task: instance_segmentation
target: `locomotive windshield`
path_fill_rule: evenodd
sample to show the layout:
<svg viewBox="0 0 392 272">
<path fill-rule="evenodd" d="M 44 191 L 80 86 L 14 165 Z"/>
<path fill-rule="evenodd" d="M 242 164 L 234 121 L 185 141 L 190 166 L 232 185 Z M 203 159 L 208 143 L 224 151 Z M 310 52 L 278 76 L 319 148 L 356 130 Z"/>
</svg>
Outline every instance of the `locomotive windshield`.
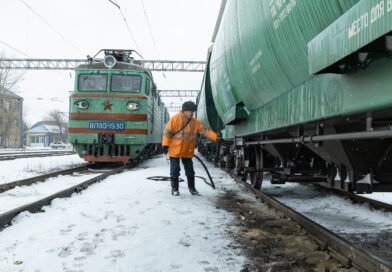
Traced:
<svg viewBox="0 0 392 272">
<path fill-rule="evenodd" d="M 78 85 L 79 87 L 79 91 L 106 91 L 107 87 L 107 75 L 87 74 L 81 74 L 79 77 L 79 81 Z"/>
<path fill-rule="evenodd" d="M 139 76 L 125 75 L 112 75 L 112 82 L 111 91 L 116 92 L 140 92 L 141 84 L 141 77 Z"/>
</svg>

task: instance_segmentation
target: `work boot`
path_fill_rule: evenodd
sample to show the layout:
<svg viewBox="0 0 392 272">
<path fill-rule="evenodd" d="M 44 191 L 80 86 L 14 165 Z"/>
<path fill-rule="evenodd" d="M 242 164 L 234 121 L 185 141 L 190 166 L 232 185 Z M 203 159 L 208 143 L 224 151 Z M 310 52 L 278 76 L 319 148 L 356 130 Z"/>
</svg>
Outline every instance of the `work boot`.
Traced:
<svg viewBox="0 0 392 272">
<path fill-rule="evenodd" d="M 200 195 L 198 191 L 195 188 L 195 180 L 194 176 L 192 177 L 187 177 L 188 182 L 188 186 L 189 190 L 192 195 Z"/>
<path fill-rule="evenodd" d="M 177 196 L 179 196 L 179 178 L 177 177 L 171 177 L 171 181 L 172 195 Z"/>
</svg>

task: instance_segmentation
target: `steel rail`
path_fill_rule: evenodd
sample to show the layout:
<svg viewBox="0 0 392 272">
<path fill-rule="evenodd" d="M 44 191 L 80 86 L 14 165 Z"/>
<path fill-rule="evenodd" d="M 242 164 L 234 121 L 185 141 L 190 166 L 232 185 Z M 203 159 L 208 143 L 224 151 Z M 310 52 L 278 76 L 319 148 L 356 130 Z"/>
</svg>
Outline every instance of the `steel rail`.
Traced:
<svg viewBox="0 0 392 272">
<path fill-rule="evenodd" d="M 331 186 L 327 183 L 323 182 L 322 183 L 310 184 L 305 184 L 308 185 L 314 185 L 323 190 L 326 190 L 330 192 L 332 190 L 333 192 L 342 196 L 345 196 L 352 200 L 355 203 L 364 204 L 368 204 L 373 208 L 387 211 L 392 212 L 392 204 L 387 203 L 372 199 L 365 197 L 364 196 L 352 193 Z"/>
<path fill-rule="evenodd" d="M 120 173 L 124 171 L 130 167 L 126 165 L 107 172 L 83 182 L 53 194 L 37 201 L 19 207 L 7 212 L 0 214 L 0 230 L 7 226 L 12 224 L 12 219 L 22 212 L 27 211 L 31 213 L 41 212 L 42 207 L 49 205 L 54 199 L 59 198 L 64 198 L 69 197 L 73 194 L 81 191 L 87 188 L 91 185 L 103 180 L 108 177 L 112 175 Z"/>
<path fill-rule="evenodd" d="M 5 152 L 0 152 L 0 156 L 10 155 L 27 154 L 32 154 L 49 153 L 59 153 L 66 152 L 70 152 L 73 150 L 56 149 L 54 150 L 49 151 L 47 150 L 43 150 L 29 151 L 25 151 L 19 150 L 21 151 Z"/>
<path fill-rule="evenodd" d="M 7 154 L 0 154 L 0 161 L 12 160 L 20 158 L 40 157 L 46 157 L 64 155 L 68 155 L 77 154 L 73 151 L 67 151 L 63 152 L 52 152 L 42 153 L 38 152 L 26 153 L 16 153 L 11 155 Z"/>
<path fill-rule="evenodd" d="M 34 184 L 32 183 L 42 182 L 49 178 L 55 177 L 61 175 L 69 175 L 75 172 L 79 172 L 84 171 L 88 169 L 88 165 L 83 165 L 81 166 L 75 167 L 63 170 L 53 172 L 42 175 L 24 179 L 7 183 L 1 184 L 0 185 L 0 193 L 10 190 L 18 186 L 28 186 Z"/>
<path fill-rule="evenodd" d="M 345 260 L 354 267 L 362 271 L 367 271 L 371 272 L 378 271 L 383 272 L 392 271 L 392 263 L 363 250 L 350 243 L 344 239 L 338 236 L 324 227 L 313 221 L 296 211 L 275 199 L 255 189 L 248 183 L 242 181 L 239 177 L 232 175 L 232 176 L 237 182 L 242 184 L 264 202 L 285 214 L 287 216 L 296 222 L 316 240 L 332 252 L 337 258 Z"/>
</svg>

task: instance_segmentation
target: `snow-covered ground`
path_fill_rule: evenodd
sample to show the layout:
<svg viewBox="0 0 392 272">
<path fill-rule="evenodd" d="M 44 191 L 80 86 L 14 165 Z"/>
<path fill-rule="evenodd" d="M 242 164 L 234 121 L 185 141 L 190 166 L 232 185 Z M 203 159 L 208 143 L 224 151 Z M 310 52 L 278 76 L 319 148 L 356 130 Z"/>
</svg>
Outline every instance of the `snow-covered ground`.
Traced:
<svg viewBox="0 0 392 272">
<path fill-rule="evenodd" d="M 385 203 L 392 204 L 392 193 L 390 192 L 387 192 L 383 193 L 376 193 L 360 195 L 371 199 L 372 199 L 380 201 Z"/>
<path fill-rule="evenodd" d="M 225 230 L 228 223 L 235 219 L 232 214 L 215 207 L 216 200 L 224 193 L 223 187 L 232 184 L 232 180 L 227 174 L 216 168 L 210 167 L 211 173 L 217 186 L 217 190 L 213 190 L 198 179 L 196 186 L 202 196 L 190 196 L 185 183 L 180 183 L 180 197 L 171 196 L 169 182 L 146 180 L 147 176 L 168 175 L 169 167 L 164 158 L 157 158 L 140 165 L 136 169 L 110 177 L 71 198 L 54 200 L 50 206 L 45 207 L 45 212 L 36 214 L 24 213 L 15 218 L 12 226 L 0 231 L 0 271 L 144 271 L 208 271 L 215 272 L 240 271 L 245 260 L 235 243 Z M 195 162 L 196 173 L 205 176 L 199 164 Z"/>
<path fill-rule="evenodd" d="M 358 204 L 353 205 L 351 201 L 335 195 L 326 195 L 325 191 L 321 191 L 312 186 L 307 186 L 296 183 L 287 183 L 283 185 L 271 185 L 269 180 L 263 180 L 262 191 L 268 194 L 305 215 L 316 222 L 337 233 L 371 233 L 392 232 L 392 213 L 374 210 L 371 210 L 367 204 L 362 205 Z"/>
<path fill-rule="evenodd" d="M 47 173 L 64 169 L 79 165 L 80 165 L 86 162 L 77 155 L 76 154 L 72 155 L 57 156 L 47 157 L 25 158 L 12 160 L 0 161 L 0 184 L 6 183 Z"/>
<path fill-rule="evenodd" d="M 61 176 L 55 177 L 48 179 L 44 182 L 40 182 L 29 186 L 19 186 L 0 194 L 0 214 L 4 213 L 13 209 L 21 206 L 38 200 L 85 181 L 99 175 L 98 173 L 90 174 L 76 174 L 68 176 Z"/>
</svg>

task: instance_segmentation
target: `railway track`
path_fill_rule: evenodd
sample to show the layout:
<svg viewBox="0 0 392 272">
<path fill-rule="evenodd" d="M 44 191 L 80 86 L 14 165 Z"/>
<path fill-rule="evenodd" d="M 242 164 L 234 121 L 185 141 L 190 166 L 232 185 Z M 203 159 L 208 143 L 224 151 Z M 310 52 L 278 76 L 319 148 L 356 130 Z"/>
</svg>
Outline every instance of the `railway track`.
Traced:
<svg viewBox="0 0 392 272">
<path fill-rule="evenodd" d="M 7 183 L 1 184 L 0 185 L 0 193 L 10 190 L 18 186 L 28 186 L 34 183 L 41 182 L 42 182 L 49 178 L 56 177 L 62 175 L 69 175 L 75 172 L 77 172 L 84 171 L 88 169 L 88 165 L 83 165 L 81 166 L 75 167 L 63 170 L 57 171 L 42 175 L 24 179 Z"/>
<path fill-rule="evenodd" d="M 0 154 L 0 161 L 11 160 L 22 158 L 39 157 L 57 156 L 62 155 L 68 155 L 75 154 L 75 152 L 73 151 L 51 151 L 49 152 L 22 152 L 8 153 L 4 153 Z"/>
<path fill-rule="evenodd" d="M 0 230 L 7 226 L 12 224 L 12 219 L 22 212 L 27 211 L 33 213 L 40 212 L 42 207 L 50 204 L 52 200 L 58 198 L 62 198 L 69 197 L 73 194 L 81 191 L 87 188 L 91 185 L 96 183 L 112 175 L 120 173 L 130 168 L 131 165 L 127 165 L 125 166 L 119 167 L 79 183 L 75 185 L 57 192 L 38 200 L 31 203 L 20 206 L 4 213 L 0 214 Z M 76 171 L 80 171 L 87 168 L 87 166 L 81 166 L 74 168 L 65 170 L 68 174 Z M 51 173 L 51 174 L 40 176 L 42 181 L 42 176 L 45 179 L 49 177 L 48 175 L 59 175 L 60 170 L 59 172 Z M 27 183 L 32 183 L 37 182 L 37 177 L 35 177 L 30 179 L 34 181 L 27 181 Z"/>
<path fill-rule="evenodd" d="M 232 175 L 236 182 L 242 184 L 263 202 L 280 211 L 296 222 L 320 244 L 323 248 L 327 249 L 338 259 L 344 263 L 352 266 L 361 271 L 392 271 L 392 264 L 391 262 L 373 254 L 370 251 L 360 248 L 354 244 L 339 236 L 305 216 L 291 208 L 274 198 L 260 191 L 253 188 L 250 184 L 243 181 L 239 177 Z M 366 200 L 361 198 L 364 202 Z"/>
</svg>

